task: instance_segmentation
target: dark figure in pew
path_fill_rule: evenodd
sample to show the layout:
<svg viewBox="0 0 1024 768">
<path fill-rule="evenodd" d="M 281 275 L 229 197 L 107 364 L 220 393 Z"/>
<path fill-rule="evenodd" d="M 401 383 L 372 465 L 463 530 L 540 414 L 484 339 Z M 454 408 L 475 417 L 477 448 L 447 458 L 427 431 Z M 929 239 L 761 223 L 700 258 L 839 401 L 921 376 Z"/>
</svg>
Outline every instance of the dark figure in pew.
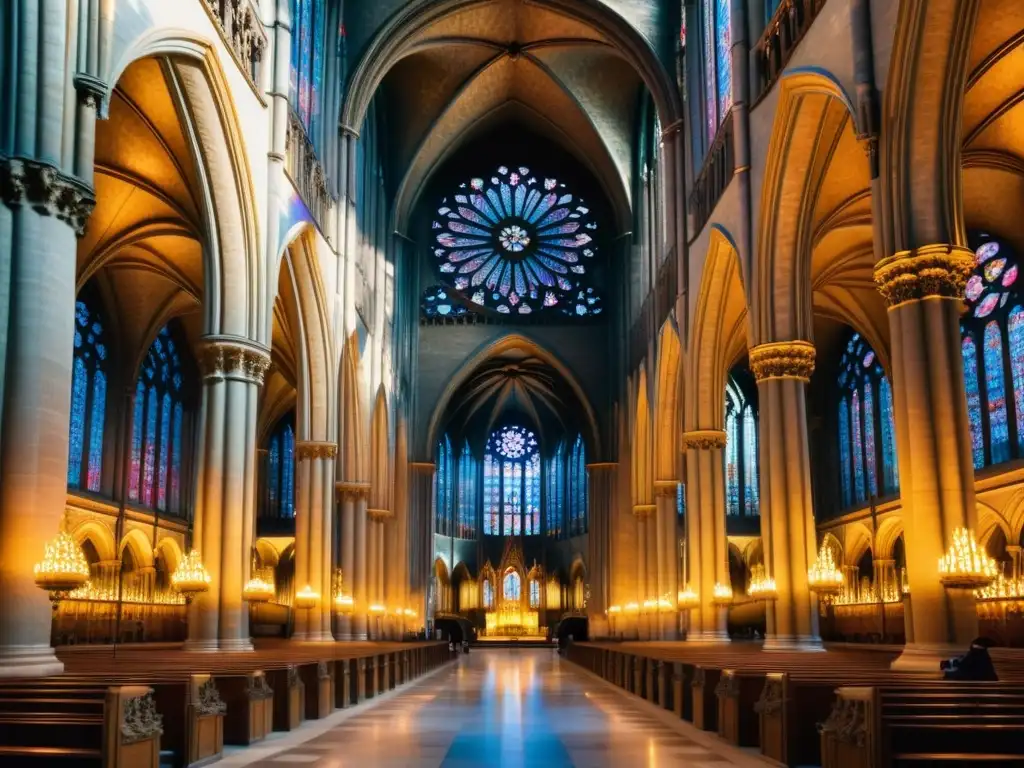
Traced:
<svg viewBox="0 0 1024 768">
<path fill-rule="evenodd" d="M 988 650 L 994 644 L 990 639 L 982 637 L 974 640 L 966 654 L 940 663 L 940 668 L 944 673 L 944 679 L 962 681 L 999 681 Z"/>
</svg>

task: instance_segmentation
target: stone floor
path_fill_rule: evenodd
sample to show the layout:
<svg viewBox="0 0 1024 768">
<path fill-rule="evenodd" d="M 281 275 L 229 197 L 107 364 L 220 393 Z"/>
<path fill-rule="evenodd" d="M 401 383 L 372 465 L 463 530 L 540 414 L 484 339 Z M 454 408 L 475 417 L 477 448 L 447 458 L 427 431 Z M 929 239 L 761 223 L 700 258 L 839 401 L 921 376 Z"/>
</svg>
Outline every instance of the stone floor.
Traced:
<svg viewBox="0 0 1024 768">
<path fill-rule="evenodd" d="M 379 767 L 488 768 L 620 768 L 765 766 L 760 758 L 735 749 L 673 717 L 578 670 L 549 650 L 489 650 L 476 651 L 421 681 L 322 722 L 307 724 L 297 731 L 227 757 L 226 765 L 265 768 L 293 765 L 317 768 Z"/>
</svg>

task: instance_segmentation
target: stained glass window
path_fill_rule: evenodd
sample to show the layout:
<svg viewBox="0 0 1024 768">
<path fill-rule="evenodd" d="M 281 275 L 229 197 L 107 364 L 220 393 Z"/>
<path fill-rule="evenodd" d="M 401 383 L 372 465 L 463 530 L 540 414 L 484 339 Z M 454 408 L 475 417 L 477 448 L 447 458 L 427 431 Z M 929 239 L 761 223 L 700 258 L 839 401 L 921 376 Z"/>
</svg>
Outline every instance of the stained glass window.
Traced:
<svg viewBox="0 0 1024 768">
<path fill-rule="evenodd" d="M 569 535 L 574 536 L 586 533 L 587 521 L 587 476 L 585 450 L 585 446 L 581 435 L 578 435 L 573 445 L 570 461 L 569 472 L 569 495 L 568 506 L 570 519 L 569 524 Z"/>
<path fill-rule="evenodd" d="M 475 508 L 476 482 L 475 465 L 468 442 L 464 442 L 463 448 L 459 460 L 458 521 L 458 530 L 456 535 L 462 538 L 473 538 L 476 534 Z"/>
<path fill-rule="evenodd" d="M 449 536 L 454 534 L 453 527 L 455 487 L 457 480 L 454 469 L 454 458 L 449 438 L 446 434 L 438 444 L 437 451 L 435 486 L 436 497 L 435 508 L 435 529 L 438 534 Z"/>
<path fill-rule="evenodd" d="M 735 375 L 730 375 L 726 388 L 725 417 L 726 446 L 724 451 L 726 495 L 726 514 L 732 516 L 750 516 L 759 514 L 758 466 L 757 457 L 757 419 L 755 407 Z"/>
<path fill-rule="evenodd" d="M 316 143 L 322 113 L 321 90 L 324 68 L 324 55 L 327 7 L 325 0 L 291 0 L 292 22 L 292 53 L 290 76 L 290 99 L 292 107 L 311 139 Z"/>
<path fill-rule="evenodd" d="M 485 609 L 493 609 L 494 603 L 493 587 L 489 579 L 485 579 L 482 586 L 483 598 L 483 604 Z"/>
<path fill-rule="evenodd" d="M 556 538 L 561 538 L 564 534 L 564 517 L 565 471 L 565 442 L 559 444 L 548 463 L 546 482 L 546 489 L 545 502 L 547 506 L 547 510 L 545 523 L 547 535 Z"/>
<path fill-rule="evenodd" d="M 518 602 L 521 598 L 521 577 L 514 569 L 510 568 L 506 570 L 503 580 L 503 599 L 507 601 L 513 601 Z"/>
<path fill-rule="evenodd" d="M 531 535 L 539 533 L 540 464 L 538 459 L 534 462 L 534 456 L 538 456 L 539 446 L 533 433 L 521 426 L 506 426 L 495 430 L 488 439 L 485 454 L 485 535 L 521 535 L 525 532 Z M 531 498 L 536 500 L 535 510 L 530 510 Z M 536 469 L 536 479 L 526 479 Z M 495 520 L 487 521 L 486 515 L 495 515 Z M 524 511 L 530 519 L 524 520 Z M 493 476 L 488 484 L 489 472 Z M 498 517 L 500 511 L 500 529 Z"/>
<path fill-rule="evenodd" d="M 586 282 L 589 266 L 599 249 L 595 239 L 597 227 L 588 205 L 557 179 L 533 174 L 529 168 L 502 166 L 488 179 L 478 177 L 461 184 L 453 196 L 444 198 L 432 225 L 435 243 L 434 251 L 442 281 L 468 306 L 478 306 L 505 315 L 526 315 L 554 308 L 580 318 L 601 313 L 600 294 Z"/>
<path fill-rule="evenodd" d="M 536 579 L 531 579 L 529 582 L 529 607 L 532 609 L 536 609 L 540 607 L 540 582 Z"/>
<path fill-rule="evenodd" d="M 1010 246 L 986 234 L 973 237 L 975 249 L 975 267 L 966 284 L 965 293 L 968 309 L 961 321 L 963 361 L 969 422 L 972 440 L 972 457 L 976 468 L 1024 456 L 1024 377 L 1024 316 L 1018 293 L 1019 263 Z M 1013 385 L 1013 397 L 1007 391 L 1008 385 Z"/>
<path fill-rule="evenodd" d="M 295 439 L 293 414 L 289 414 L 280 420 L 272 432 L 267 448 L 266 468 L 267 476 L 266 503 L 261 512 L 262 517 L 281 519 L 292 519 L 295 515 Z"/>
<path fill-rule="evenodd" d="M 484 535 L 500 535 L 499 519 L 500 507 L 500 462 L 493 454 L 487 453 L 484 458 Z"/>
<path fill-rule="evenodd" d="M 707 139 L 709 145 L 714 138 L 719 125 L 732 106 L 730 0 L 702 0 L 702 7 L 704 47 L 704 70 L 705 86 L 704 90 Z"/>
<path fill-rule="evenodd" d="M 423 292 L 421 300 L 421 308 L 422 316 L 426 318 L 457 318 L 464 317 L 469 314 L 469 310 L 461 303 L 455 300 L 449 289 L 439 284 L 428 288 Z"/>
<path fill-rule="evenodd" d="M 685 488 L 683 483 L 677 483 L 677 491 L 676 498 L 677 514 L 681 519 L 685 514 L 686 509 L 685 496 Z"/>
<path fill-rule="evenodd" d="M 540 453 L 535 453 L 525 462 L 524 485 L 525 489 L 524 496 L 526 505 L 524 519 L 524 535 L 540 535 L 541 473 Z"/>
<path fill-rule="evenodd" d="M 102 466 L 105 411 L 107 391 L 107 347 L 105 342 L 103 325 L 97 313 L 83 300 L 77 300 L 75 311 L 73 377 L 71 401 L 69 455 L 67 478 L 68 488 L 100 492 Z"/>
<path fill-rule="evenodd" d="M 183 424 L 185 409 L 184 375 L 181 343 L 169 323 L 157 334 L 142 365 L 137 382 L 133 415 L 131 467 L 129 479 L 129 499 L 158 510 L 180 513 L 180 494 L 182 463 Z M 168 484 L 173 492 L 169 496 L 178 506 L 168 506 Z"/>
<path fill-rule="evenodd" d="M 841 501 L 844 507 L 865 502 L 868 498 L 893 494 L 898 490 L 898 471 L 896 463 L 892 401 L 890 385 L 875 352 L 860 334 L 852 333 L 840 361 L 838 377 L 838 412 L 839 466 Z"/>
</svg>

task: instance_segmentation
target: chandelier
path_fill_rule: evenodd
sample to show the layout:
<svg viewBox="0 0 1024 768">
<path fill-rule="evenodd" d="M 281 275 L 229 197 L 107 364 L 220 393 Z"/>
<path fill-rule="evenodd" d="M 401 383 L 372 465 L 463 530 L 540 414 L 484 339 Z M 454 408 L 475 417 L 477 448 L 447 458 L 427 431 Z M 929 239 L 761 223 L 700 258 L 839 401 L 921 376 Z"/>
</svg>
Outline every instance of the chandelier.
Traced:
<svg viewBox="0 0 1024 768">
<path fill-rule="evenodd" d="M 844 578 L 841 570 L 837 568 L 831 548 L 824 542 L 820 548 L 816 562 L 808 571 L 808 581 L 810 590 L 815 592 L 820 596 L 831 596 L 839 593 L 844 584 Z"/>
<path fill-rule="evenodd" d="M 764 565 L 758 564 L 753 567 L 750 584 L 747 592 L 748 596 L 755 600 L 764 601 L 776 600 L 778 595 L 775 580 L 767 576 Z"/>
<path fill-rule="evenodd" d="M 268 602 L 274 599 L 276 593 L 274 585 L 260 577 L 257 576 L 250 579 L 243 588 L 243 599 L 251 603 L 261 603 Z"/>
<path fill-rule="evenodd" d="M 679 591 L 677 595 L 677 604 L 680 609 L 691 609 L 699 606 L 700 602 L 698 594 L 687 584 L 684 589 Z"/>
<path fill-rule="evenodd" d="M 43 560 L 36 564 L 33 569 L 35 584 L 49 593 L 55 611 L 59 602 L 67 597 L 69 593 L 85 585 L 90 578 L 90 569 L 83 553 L 69 533 L 62 531 L 45 546 Z"/>
<path fill-rule="evenodd" d="M 733 599 L 733 592 L 730 586 L 719 583 L 715 583 L 713 590 L 713 603 L 720 606 L 726 606 L 731 604 Z"/>
<path fill-rule="evenodd" d="M 318 604 L 320 597 L 319 593 L 313 591 L 308 583 L 304 588 L 296 593 L 294 599 L 294 603 L 295 607 L 301 610 L 311 610 Z"/>
<path fill-rule="evenodd" d="M 954 530 L 950 547 L 946 554 L 938 559 L 939 581 L 947 588 L 964 588 L 975 589 L 987 586 L 995 580 L 998 574 L 998 570 L 995 561 L 978 548 L 974 535 L 966 528 L 962 527 Z"/>
<path fill-rule="evenodd" d="M 975 590 L 975 597 L 981 601 L 1015 600 L 1024 599 L 1024 577 L 1012 578 L 1008 579 L 1001 573 L 987 586 Z"/>
<path fill-rule="evenodd" d="M 190 602 L 196 595 L 208 591 L 211 579 L 209 574 L 202 562 L 200 554 L 197 549 L 192 549 L 186 557 L 179 563 L 178 567 L 171 576 L 172 587 L 178 592 L 185 596 L 186 602 Z"/>
</svg>

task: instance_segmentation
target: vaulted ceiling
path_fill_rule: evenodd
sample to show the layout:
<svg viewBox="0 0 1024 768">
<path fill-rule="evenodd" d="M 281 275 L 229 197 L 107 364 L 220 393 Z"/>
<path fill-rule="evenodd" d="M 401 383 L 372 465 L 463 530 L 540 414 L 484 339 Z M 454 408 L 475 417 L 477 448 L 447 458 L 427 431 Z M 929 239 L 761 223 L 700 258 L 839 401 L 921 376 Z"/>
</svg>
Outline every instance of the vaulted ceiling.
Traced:
<svg viewBox="0 0 1024 768">
<path fill-rule="evenodd" d="M 556 12 L 513 0 L 496 0 L 450 14 L 418 33 L 406 46 L 406 56 L 387 74 L 382 87 L 387 106 L 393 181 L 397 188 L 398 225 L 406 219 L 433 170 L 471 139 L 506 122 L 521 125 L 574 155 L 597 178 L 618 211 L 628 211 L 631 185 L 630 161 L 642 80 L 601 34 L 585 24 Z"/>
</svg>

